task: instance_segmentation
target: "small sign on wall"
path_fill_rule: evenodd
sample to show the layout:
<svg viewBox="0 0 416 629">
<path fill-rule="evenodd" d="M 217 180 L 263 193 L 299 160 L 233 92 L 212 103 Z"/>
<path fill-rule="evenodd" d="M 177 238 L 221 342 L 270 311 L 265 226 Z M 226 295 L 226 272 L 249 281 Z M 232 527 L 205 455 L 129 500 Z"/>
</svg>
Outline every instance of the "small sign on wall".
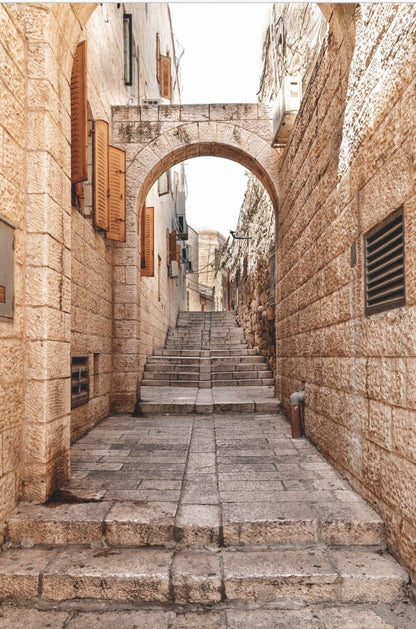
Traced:
<svg viewBox="0 0 416 629">
<path fill-rule="evenodd" d="M 0 217 L 0 319 L 13 319 L 14 301 L 14 226 L 9 223 Z"/>
</svg>

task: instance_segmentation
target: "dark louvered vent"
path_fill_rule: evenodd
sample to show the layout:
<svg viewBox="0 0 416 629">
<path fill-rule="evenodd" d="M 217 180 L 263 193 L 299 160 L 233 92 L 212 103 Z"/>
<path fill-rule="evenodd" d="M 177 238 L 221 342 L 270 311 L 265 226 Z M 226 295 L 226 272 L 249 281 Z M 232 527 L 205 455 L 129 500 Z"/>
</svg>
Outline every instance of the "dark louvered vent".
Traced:
<svg viewBox="0 0 416 629">
<path fill-rule="evenodd" d="M 71 408 L 74 408 L 88 402 L 89 398 L 89 374 L 88 357 L 73 357 L 71 360 Z"/>
<path fill-rule="evenodd" d="M 403 209 L 401 208 L 380 225 L 369 232 L 365 238 L 365 252 L 366 314 L 371 314 L 395 308 L 405 304 L 404 252 Z"/>
</svg>

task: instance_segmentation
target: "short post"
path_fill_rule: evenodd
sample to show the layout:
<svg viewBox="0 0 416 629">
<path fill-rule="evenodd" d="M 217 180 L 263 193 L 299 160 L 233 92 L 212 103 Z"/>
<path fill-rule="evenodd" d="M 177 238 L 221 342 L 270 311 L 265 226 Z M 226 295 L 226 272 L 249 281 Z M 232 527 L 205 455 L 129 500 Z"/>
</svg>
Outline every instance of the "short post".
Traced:
<svg viewBox="0 0 416 629">
<path fill-rule="evenodd" d="M 290 416 L 292 436 L 293 439 L 297 439 L 302 438 L 303 434 L 301 422 L 301 406 L 304 402 L 306 392 L 302 391 L 291 393 L 290 400 Z"/>
</svg>

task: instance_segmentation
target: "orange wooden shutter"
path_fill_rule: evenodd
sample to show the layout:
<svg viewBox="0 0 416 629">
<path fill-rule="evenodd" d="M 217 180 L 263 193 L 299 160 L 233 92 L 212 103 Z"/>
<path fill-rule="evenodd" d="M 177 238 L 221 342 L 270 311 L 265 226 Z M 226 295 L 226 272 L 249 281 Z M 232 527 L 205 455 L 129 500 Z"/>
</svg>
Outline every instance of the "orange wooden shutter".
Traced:
<svg viewBox="0 0 416 629">
<path fill-rule="evenodd" d="M 88 123 L 87 112 L 87 51 L 86 42 L 83 41 L 78 44 L 73 61 L 70 89 L 71 113 L 71 183 L 77 183 L 88 179 L 88 131 L 87 127 Z"/>
<path fill-rule="evenodd" d="M 154 277 L 154 207 L 144 207 L 142 212 L 141 223 L 141 276 Z"/>
<path fill-rule="evenodd" d="M 126 153 L 122 150 L 109 145 L 109 230 L 107 233 L 107 238 L 114 240 L 125 242 L 126 238 Z"/>
<path fill-rule="evenodd" d="M 177 244 L 176 247 L 176 260 L 178 263 L 179 265 L 180 261 L 180 251 L 181 247 L 180 244 Z"/>
<path fill-rule="evenodd" d="M 94 123 L 94 158 L 93 181 L 94 209 L 94 225 L 106 231 L 109 231 L 109 205 L 108 200 L 109 180 L 109 166 L 108 162 L 109 146 L 109 126 L 107 122 L 102 120 L 96 120 Z"/>
<path fill-rule="evenodd" d="M 160 58 L 161 68 L 160 85 L 161 95 L 163 98 L 170 99 L 171 97 L 171 62 L 170 57 L 161 55 Z"/>
<path fill-rule="evenodd" d="M 177 234 L 176 230 L 173 230 L 170 235 L 169 254 L 169 260 L 170 262 L 176 260 L 176 250 Z"/>
</svg>

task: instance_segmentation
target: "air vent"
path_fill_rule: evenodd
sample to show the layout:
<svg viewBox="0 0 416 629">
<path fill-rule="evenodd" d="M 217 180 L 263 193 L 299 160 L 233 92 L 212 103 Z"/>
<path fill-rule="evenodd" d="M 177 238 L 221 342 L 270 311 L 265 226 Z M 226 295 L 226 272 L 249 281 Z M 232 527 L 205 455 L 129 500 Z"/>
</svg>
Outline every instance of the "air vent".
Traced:
<svg viewBox="0 0 416 629">
<path fill-rule="evenodd" d="M 405 304 L 404 252 L 403 208 L 400 208 L 380 225 L 369 232 L 365 237 L 365 293 L 366 299 L 365 314 L 370 314 L 396 308 Z"/>
<path fill-rule="evenodd" d="M 168 274 L 170 278 L 177 278 L 179 275 L 179 266 L 177 261 L 176 260 L 172 260 L 169 264 Z"/>
<path fill-rule="evenodd" d="M 74 408 L 88 402 L 89 398 L 89 374 L 88 357 L 73 357 L 71 360 L 71 408 Z"/>
</svg>

